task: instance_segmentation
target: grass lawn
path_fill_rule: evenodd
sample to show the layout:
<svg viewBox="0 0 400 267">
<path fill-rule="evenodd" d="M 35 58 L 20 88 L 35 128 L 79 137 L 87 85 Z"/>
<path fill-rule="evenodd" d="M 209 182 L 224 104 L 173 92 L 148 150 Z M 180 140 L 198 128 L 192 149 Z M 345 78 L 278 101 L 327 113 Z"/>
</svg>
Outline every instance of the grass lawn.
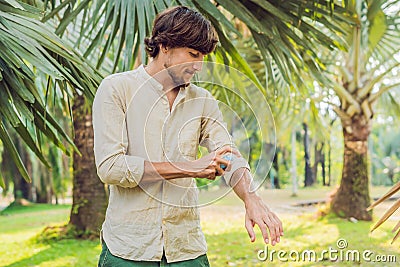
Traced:
<svg viewBox="0 0 400 267">
<path fill-rule="evenodd" d="M 372 222 L 360 222 L 356 223 L 330 216 L 317 219 L 313 208 L 296 208 L 290 205 L 295 202 L 315 198 L 323 198 L 327 190 L 316 189 L 300 190 L 298 198 L 289 198 L 289 191 L 264 191 L 260 192 L 274 210 L 278 213 L 284 224 L 285 234 L 280 243 L 274 247 L 263 245 L 259 234 L 255 243 L 250 242 L 246 231 L 243 225 L 244 212 L 243 205 L 231 194 L 213 204 L 202 208 L 202 226 L 208 242 L 208 256 L 212 266 L 387 266 L 397 266 L 400 261 L 399 251 L 400 239 L 391 246 L 390 242 L 393 235 L 391 231 L 399 217 L 386 223 L 371 234 Z M 43 243 L 36 242 L 34 237 L 47 226 L 66 223 L 69 217 L 70 205 L 61 205 L 55 206 L 38 204 L 33 206 L 16 208 L 6 211 L 0 218 L 0 266 L 52 266 L 96 266 L 100 248 L 99 241 L 66 240 Z M 330 249 L 333 257 L 342 255 L 344 260 L 348 254 L 351 261 L 330 261 L 328 251 L 322 256 L 325 260 L 318 262 L 306 260 L 301 261 L 301 254 L 306 250 L 314 251 L 318 259 L 322 252 Z M 394 255 L 398 263 L 390 263 L 366 262 L 362 257 L 365 250 L 371 250 L 366 255 L 373 261 L 377 256 Z M 260 261 L 257 256 L 259 250 L 268 250 L 268 257 L 273 249 L 277 251 L 273 255 L 273 260 Z M 347 247 L 340 250 L 337 246 L 337 239 L 346 239 Z M 360 261 L 352 261 L 356 255 L 355 249 L 360 253 Z M 383 211 L 384 207 L 376 211 L 374 222 Z M 277 256 L 278 251 L 282 251 L 281 256 L 286 262 L 279 260 Z M 298 253 L 300 260 L 294 261 Z M 210 197 L 208 192 L 202 197 Z M 333 250 L 339 250 L 336 254 Z M 259 255 L 264 257 L 265 253 Z"/>
</svg>

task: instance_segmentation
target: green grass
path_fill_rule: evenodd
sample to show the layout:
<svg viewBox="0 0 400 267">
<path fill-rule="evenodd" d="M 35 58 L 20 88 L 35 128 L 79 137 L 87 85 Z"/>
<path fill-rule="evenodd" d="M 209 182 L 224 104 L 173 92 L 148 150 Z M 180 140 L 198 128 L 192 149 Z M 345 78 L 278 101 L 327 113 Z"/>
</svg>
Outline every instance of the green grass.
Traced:
<svg viewBox="0 0 400 267">
<path fill-rule="evenodd" d="M 257 260 L 257 251 L 266 249 L 257 231 L 257 239 L 255 243 L 250 242 L 246 231 L 243 225 L 244 211 L 242 205 L 231 194 L 222 200 L 201 209 L 202 217 L 202 227 L 208 241 L 208 256 L 212 266 L 356 266 L 397 266 L 400 259 L 399 250 L 400 241 L 390 245 L 393 234 L 391 230 L 395 224 L 394 220 L 388 222 L 374 232 L 370 234 L 371 222 L 359 222 L 355 223 L 331 216 L 318 218 L 311 212 L 294 213 L 290 210 L 276 208 L 277 212 L 284 223 L 285 234 L 280 243 L 274 247 L 267 246 L 269 253 L 272 249 L 289 252 L 294 249 L 300 253 L 305 250 L 314 250 L 318 256 L 324 250 L 337 249 L 336 242 L 339 238 L 344 238 L 348 243 L 348 247 L 342 251 L 359 250 L 362 254 L 363 250 L 370 250 L 376 255 L 395 255 L 397 259 L 397 264 L 393 263 L 378 264 L 377 262 L 369 263 L 362 260 L 358 262 L 337 262 L 325 261 L 316 263 L 312 262 L 294 262 L 290 260 L 286 262 L 279 261 L 275 254 L 274 262 Z M 0 266 L 52 266 L 96 266 L 99 254 L 101 249 L 98 241 L 70 240 L 53 241 L 45 243 L 37 242 L 36 237 L 45 227 L 64 224 L 68 221 L 70 205 L 60 205 L 56 206 L 36 204 L 28 207 L 16 207 L 2 212 L 0 216 Z M 280 202 L 290 202 L 297 200 L 290 197 L 284 198 L 281 192 L 266 191 L 261 193 L 267 199 L 271 199 L 271 203 L 279 202 L 276 198 L 281 197 Z M 305 196 L 296 199 L 303 200 L 310 196 L 305 191 L 301 191 Z"/>
<path fill-rule="evenodd" d="M 297 216 L 284 216 L 283 220 L 285 227 L 285 234 L 280 243 L 273 247 L 269 245 L 267 250 L 284 251 L 289 254 L 292 251 L 296 251 L 301 254 L 305 250 L 312 250 L 316 252 L 317 258 L 321 255 L 322 251 L 330 248 L 338 250 L 336 243 L 339 238 L 343 238 L 348 242 L 348 246 L 342 251 L 357 250 L 361 253 L 365 250 L 369 250 L 373 251 L 374 255 L 395 255 L 397 258 L 397 265 L 400 260 L 399 248 L 399 244 L 390 245 L 389 242 L 392 236 L 387 226 L 378 230 L 372 234 L 369 233 L 371 223 L 367 222 L 352 223 L 346 220 L 334 218 L 317 219 L 311 215 L 301 215 Z M 209 246 L 209 257 L 211 262 L 216 266 L 340 266 L 398 266 L 395 264 L 388 264 L 380 265 L 376 262 L 368 263 L 361 259 L 360 263 L 352 262 L 332 262 L 328 260 L 323 262 L 318 263 L 306 261 L 300 262 L 291 261 L 288 254 L 283 255 L 289 262 L 279 261 L 276 254 L 274 254 L 273 263 L 269 260 L 263 261 L 258 260 L 257 253 L 260 250 L 265 250 L 266 246 L 261 242 L 260 238 L 253 244 L 249 243 L 249 239 L 243 229 L 241 221 L 231 221 L 229 222 L 219 223 L 219 229 L 215 230 L 211 223 L 205 223 L 204 230 L 206 233 Z M 294 259 L 296 254 L 292 254 Z"/>
<path fill-rule="evenodd" d="M 64 240 L 56 242 L 41 243 L 36 241 L 36 237 L 45 227 L 50 226 L 59 225 L 67 222 L 70 210 L 70 205 L 56 205 L 37 204 L 26 207 L 14 207 L 1 213 L 0 220 L 0 266 L 18 267 L 35 266 L 51 267 L 64 266 L 95 266 L 100 250 L 99 242 L 94 241 L 74 240 Z"/>
</svg>

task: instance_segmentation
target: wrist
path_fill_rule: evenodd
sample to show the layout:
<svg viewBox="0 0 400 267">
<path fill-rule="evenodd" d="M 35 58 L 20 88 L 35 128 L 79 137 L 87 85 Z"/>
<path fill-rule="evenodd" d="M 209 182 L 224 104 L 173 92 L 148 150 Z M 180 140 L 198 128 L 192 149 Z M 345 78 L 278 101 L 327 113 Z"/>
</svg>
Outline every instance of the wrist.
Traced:
<svg viewBox="0 0 400 267">
<path fill-rule="evenodd" d="M 196 176 L 194 171 L 193 171 L 194 169 L 191 164 L 193 164 L 190 162 L 180 162 L 176 164 L 178 165 L 177 166 L 180 170 L 184 177 L 188 177 L 195 178 Z"/>
<path fill-rule="evenodd" d="M 245 205 L 246 209 L 250 204 L 254 204 L 256 202 L 261 200 L 261 198 L 255 193 L 257 192 L 247 192 L 243 197 L 243 201 Z"/>
</svg>

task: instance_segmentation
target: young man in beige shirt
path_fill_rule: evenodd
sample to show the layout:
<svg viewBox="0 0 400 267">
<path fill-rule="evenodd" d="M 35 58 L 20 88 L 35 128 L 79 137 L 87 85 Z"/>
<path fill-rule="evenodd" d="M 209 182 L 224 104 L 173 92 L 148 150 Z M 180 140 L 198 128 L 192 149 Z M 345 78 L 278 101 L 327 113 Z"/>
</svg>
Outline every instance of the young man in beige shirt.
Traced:
<svg viewBox="0 0 400 267">
<path fill-rule="evenodd" d="M 254 226 L 258 224 L 265 242 L 275 245 L 283 234 L 282 223 L 276 215 L 270 211 L 258 195 L 250 190 L 251 178 L 248 165 L 235 148 L 223 121 L 217 102 L 208 91 L 189 83 L 194 74 L 201 70 L 204 56 L 212 52 L 218 40 L 211 23 L 196 11 L 181 6 L 166 10 L 158 15 L 154 22 L 152 36 L 145 39 L 146 49 L 152 60 L 147 66 L 141 66 L 134 70 L 109 76 L 103 80 L 97 92 L 93 106 L 93 121 L 95 137 L 94 149 L 98 174 L 102 181 L 110 185 L 110 198 L 105 220 L 102 227 L 102 251 L 99 262 L 99 266 L 182 266 L 208 266 L 206 241 L 201 230 L 198 206 L 198 191 L 194 178 L 213 179 L 222 175 L 227 183 L 243 201 L 246 209 L 245 225 L 252 243 L 255 239 Z M 198 145 L 206 147 L 210 153 L 196 160 Z M 230 153 L 236 155 L 229 161 L 222 156 Z M 226 172 L 220 165 L 227 165 Z"/>
</svg>

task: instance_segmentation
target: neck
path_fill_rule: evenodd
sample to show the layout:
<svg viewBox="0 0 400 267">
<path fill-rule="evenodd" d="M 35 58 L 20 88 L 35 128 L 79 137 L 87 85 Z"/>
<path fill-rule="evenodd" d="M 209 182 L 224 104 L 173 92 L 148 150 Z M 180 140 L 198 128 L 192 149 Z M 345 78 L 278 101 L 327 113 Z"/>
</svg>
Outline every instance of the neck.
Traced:
<svg viewBox="0 0 400 267">
<path fill-rule="evenodd" d="M 155 59 L 149 63 L 145 68 L 148 74 L 158 81 L 159 83 L 163 85 L 164 90 L 168 90 L 175 87 L 173 82 L 166 69 L 162 63 L 157 61 L 157 59 Z"/>
<path fill-rule="evenodd" d="M 161 63 L 157 62 L 157 59 L 153 59 L 146 67 L 145 65 L 145 70 L 146 70 L 148 74 L 154 77 L 157 73 L 159 73 L 163 70 L 164 70 L 163 64 L 159 64 Z"/>
</svg>

